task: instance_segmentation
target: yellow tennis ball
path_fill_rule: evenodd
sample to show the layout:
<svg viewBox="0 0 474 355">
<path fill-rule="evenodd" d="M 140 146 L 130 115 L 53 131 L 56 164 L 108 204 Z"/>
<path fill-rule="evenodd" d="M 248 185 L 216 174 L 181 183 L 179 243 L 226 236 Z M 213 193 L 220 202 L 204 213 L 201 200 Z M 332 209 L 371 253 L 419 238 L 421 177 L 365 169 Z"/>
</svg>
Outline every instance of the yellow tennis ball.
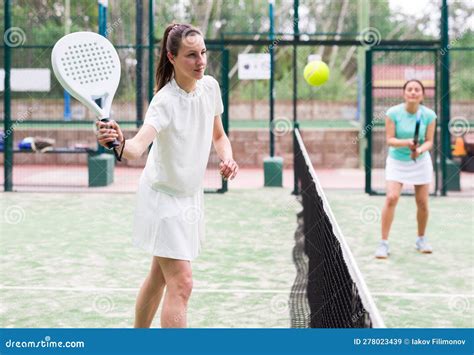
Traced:
<svg viewBox="0 0 474 355">
<path fill-rule="evenodd" d="M 325 83 L 329 78 L 329 68 L 324 62 L 320 61 L 311 61 L 305 66 L 304 71 L 304 77 L 308 84 L 315 86 L 319 86 Z"/>
</svg>

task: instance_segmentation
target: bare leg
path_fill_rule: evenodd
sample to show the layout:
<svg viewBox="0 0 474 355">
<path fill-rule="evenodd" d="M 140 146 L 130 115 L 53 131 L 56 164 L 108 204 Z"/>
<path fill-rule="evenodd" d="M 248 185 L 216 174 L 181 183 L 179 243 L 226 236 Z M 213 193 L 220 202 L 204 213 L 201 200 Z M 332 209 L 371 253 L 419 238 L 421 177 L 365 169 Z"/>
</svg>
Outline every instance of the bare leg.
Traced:
<svg viewBox="0 0 474 355">
<path fill-rule="evenodd" d="M 415 195 L 417 207 L 418 236 L 421 237 L 425 235 L 426 228 L 428 220 L 429 214 L 428 204 L 429 192 L 429 184 L 423 185 L 415 185 Z"/>
<path fill-rule="evenodd" d="M 137 298 L 135 314 L 135 321 L 134 328 L 148 328 L 150 327 L 161 300 L 165 286 L 165 279 L 159 263 L 158 258 L 154 255 L 152 263 L 151 269 L 144 282 Z"/>
<path fill-rule="evenodd" d="M 183 328 L 187 326 L 187 304 L 192 291 L 192 284 L 193 286 L 191 265 L 189 261 L 172 259 L 159 257 L 159 262 L 165 278 L 167 287 L 162 309 L 161 318 L 161 324 L 162 328 Z"/>
<path fill-rule="evenodd" d="M 395 210 L 397 204 L 400 196 L 401 190 L 403 185 L 401 183 L 393 181 L 387 181 L 386 188 L 386 198 L 384 206 L 382 212 L 382 240 L 388 240 L 390 229 L 394 218 Z"/>
</svg>

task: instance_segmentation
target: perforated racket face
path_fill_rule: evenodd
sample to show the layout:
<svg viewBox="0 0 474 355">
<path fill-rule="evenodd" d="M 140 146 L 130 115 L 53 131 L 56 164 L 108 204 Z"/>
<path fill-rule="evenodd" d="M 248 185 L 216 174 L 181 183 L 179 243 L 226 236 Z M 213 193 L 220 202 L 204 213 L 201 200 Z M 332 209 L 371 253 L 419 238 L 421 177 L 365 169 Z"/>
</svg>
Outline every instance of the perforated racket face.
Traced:
<svg viewBox="0 0 474 355">
<path fill-rule="evenodd" d="M 120 63 L 118 55 L 112 44 L 104 37 L 96 33 L 90 32 L 77 32 L 65 36 L 59 40 L 53 48 L 52 57 L 52 66 L 56 76 L 65 89 L 80 101 L 93 110 L 101 117 L 108 117 L 113 97 L 117 89 L 120 79 Z M 102 109 L 94 101 L 99 98 L 102 98 Z"/>
</svg>

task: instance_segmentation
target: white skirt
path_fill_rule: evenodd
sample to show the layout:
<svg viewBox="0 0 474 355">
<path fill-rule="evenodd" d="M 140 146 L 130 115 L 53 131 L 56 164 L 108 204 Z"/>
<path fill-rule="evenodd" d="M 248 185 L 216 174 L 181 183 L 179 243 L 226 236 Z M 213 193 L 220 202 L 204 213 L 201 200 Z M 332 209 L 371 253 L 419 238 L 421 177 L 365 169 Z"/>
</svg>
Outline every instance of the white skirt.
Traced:
<svg viewBox="0 0 474 355">
<path fill-rule="evenodd" d="M 385 177 L 387 181 L 395 181 L 403 184 L 416 185 L 423 185 L 431 183 L 433 176 L 433 169 L 432 160 L 430 154 L 427 152 L 415 161 L 402 161 L 394 159 L 388 156 L 386 162 Z"/>
<path fill-rule="evenodd" d="M 191 261 L 199 255 L 204 239 L 204 198 L 202 189 L 192 196 L 178 197 L 154 190 L 147 184 L 142 176 L 139 184 L 133 230 L 133 244 L 138 247 L 155 256 Z"/>
</svg>

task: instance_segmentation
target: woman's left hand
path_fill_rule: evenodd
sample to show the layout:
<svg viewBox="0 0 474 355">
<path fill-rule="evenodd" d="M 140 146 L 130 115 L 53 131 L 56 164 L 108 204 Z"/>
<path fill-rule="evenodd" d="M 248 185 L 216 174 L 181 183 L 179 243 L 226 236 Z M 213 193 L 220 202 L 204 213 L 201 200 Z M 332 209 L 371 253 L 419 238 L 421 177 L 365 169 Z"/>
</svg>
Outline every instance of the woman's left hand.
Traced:
<svg viewBox="0 0 474 355">
<path fill-rule="evenodd" d="M 220 173 L 222 177 L 226 180 L 233 180 L 235 177 L 239 169 L 238 164 L 232 159 L 228 159 L 220 162 L 219 167 Z"/>
<path fill-rule="evenodd" d="M 417 147 L 414 151 L 413 149 L 411 153 L 411 158 L 414 160 L 418 158 L 422 153 L 421 149 L 419 148 L 421 147 Z"/>
</svg>

